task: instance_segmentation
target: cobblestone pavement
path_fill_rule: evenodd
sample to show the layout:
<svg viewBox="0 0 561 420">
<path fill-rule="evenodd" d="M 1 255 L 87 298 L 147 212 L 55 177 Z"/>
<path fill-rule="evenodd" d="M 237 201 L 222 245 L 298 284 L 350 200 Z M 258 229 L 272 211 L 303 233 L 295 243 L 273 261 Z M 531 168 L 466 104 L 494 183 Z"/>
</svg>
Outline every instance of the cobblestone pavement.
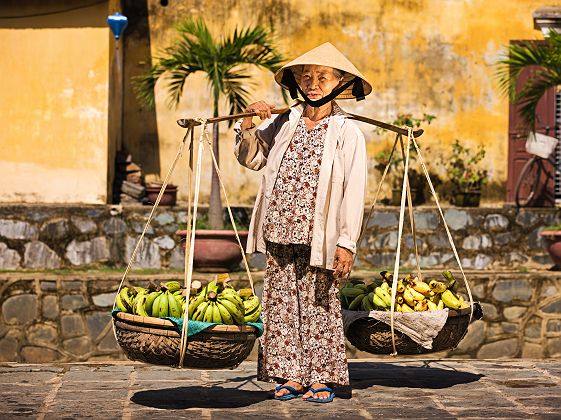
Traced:
<svg viewBox="0 0 561 420">
<path fill-rule="evenodd" d="M 476 360 L 366 359 L 350 361 L 351 389 L 338 389 L 338 397 L 331 404 L 313 404 L 298 400 L 280 402 L 268 398 L 271 384 L 255 381 L 256 362 L 245 362 L 235 370 L 184 370 L 127 362 L 34 365 L 9 363 L 0 364 L 0 420 L 27 417 L 42 419 L 131 419 L 153 418 L 164 419 L 193 418 L 234 419 L 254 415 L 257 419 L 294 417 L 351 419 L 360 418 L 436 418 L 440 419 L 467 418 L 530 418 L 561 419 L 561 360 Z"/>
</svg>

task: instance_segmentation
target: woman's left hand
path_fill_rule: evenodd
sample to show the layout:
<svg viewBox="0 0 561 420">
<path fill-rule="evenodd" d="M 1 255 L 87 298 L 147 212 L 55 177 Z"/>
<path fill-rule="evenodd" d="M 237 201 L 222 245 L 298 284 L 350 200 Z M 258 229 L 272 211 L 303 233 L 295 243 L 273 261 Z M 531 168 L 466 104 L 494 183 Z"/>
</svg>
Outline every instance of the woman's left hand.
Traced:
<svg viewBox="0 0 561 420">
<path fill-rule="evenodd" d="M 334 261 L 334 273 L 335 277 L 340 278 L 347 276 L 350 272 L 353 264 L 353 256 L 352 252 L 344 248 L 337 246 L 336 249 Z"/>
</svg>

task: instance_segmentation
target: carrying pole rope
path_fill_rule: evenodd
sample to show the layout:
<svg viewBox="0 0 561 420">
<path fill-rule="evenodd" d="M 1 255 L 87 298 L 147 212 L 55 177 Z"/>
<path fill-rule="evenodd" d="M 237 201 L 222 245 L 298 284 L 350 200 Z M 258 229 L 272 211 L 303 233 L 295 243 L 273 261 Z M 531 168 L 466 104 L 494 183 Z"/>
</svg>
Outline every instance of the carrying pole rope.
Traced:
<svg viewBox="0 0 561 420">
<path fill-rule="evenodd" d="M 399 274 L 401 243 L 403 228 L 406 196 L 407 194 L 408 175 L 410 152 L 410 148 L 412 133 L 412 129 L 408 126 L 408 134 L 405 155 L 404 173 L 401 198 L 397 243 L 396 254 L 394 266 L 391 292 L 390 321 L 390 326 L 392 338 L 392 345 L 393 351 L 390 355 L 397 356 L 394 325 L 395 307 L 395 303 L 397 290 L 397 286 Z"/>
<path fill-rule="evenodd" d="M 469 323 L 471 323 L 474 309 L 474 304 L 470 286 L 466 276 L 452 236 L 445 218 L 432 182 L 431 180 L 419 147 L 413 136 L 412 142 L 417 152 L 417 154 L 430 189 L 433 196 L 445 228 L 449 241 L 463 278 L 469 298 L 470 310 L 470 316 Z"/>
<path fill-rule="evenodd" d="M 211 141 L 207 134 L 206 139 L 211 155 L 216 173 L 217 173 L 219 182 L 223 192 L 230 220 L 232 224 L 235 235 L 239 246 L 246 271 L 249 279 L 250 285 L 253 295 L 255 295 L 254 283 L 252 277 L 244 248 L 241 242 L 232 212 L 228 197 L 222 178 L 220 169 L 218 165 Z"/>
</svg>

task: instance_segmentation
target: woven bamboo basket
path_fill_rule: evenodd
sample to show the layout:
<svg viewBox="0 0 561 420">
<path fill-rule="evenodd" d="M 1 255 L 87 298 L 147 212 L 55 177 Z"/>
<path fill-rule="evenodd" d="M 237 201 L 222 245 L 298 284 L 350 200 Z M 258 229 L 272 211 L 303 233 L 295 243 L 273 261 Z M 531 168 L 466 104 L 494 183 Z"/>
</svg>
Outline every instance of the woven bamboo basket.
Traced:
<svg viewBox="0 0 561 420">
<path fill-rule="evenodd" d="M 172 322 L 165 319 L 150 317 L 145 317 L 119 312 L 113 320 L 117 340 L 127 357 L 132 360 L 158 365 L 179 366 L 181 336 Z M 206 369 L 212 369 L 235 368 L 248 357 L 254 345 L 256 338 L 256 330 L 254 326 L 215 325 L 189 338 L 183 367 Z"/>
<path fill-rule="evenodd" d="M 395 335 L 396 349 L 398 354 L 410 355 L 430 353 L 448 350 L 455 348 L 463 338 L 467 332 L 470 319 L 470 308 L 457 311 L 453 310 L 449 310 L 448 319 L 439 334 L 434 338 L 432 349 L 426 349 L 401 332 L 395 330 Z M 390 354 L 393 352 L 392 341 L 392 336 L 390 326 L 373 318 L 361 318 L 352 323 L 346 335 L 349 342 L 359 350 L 374 354 Z M 482 310 L 480 304 L 475 302 L 473 320 L 482 318 Z"/>
</svg>

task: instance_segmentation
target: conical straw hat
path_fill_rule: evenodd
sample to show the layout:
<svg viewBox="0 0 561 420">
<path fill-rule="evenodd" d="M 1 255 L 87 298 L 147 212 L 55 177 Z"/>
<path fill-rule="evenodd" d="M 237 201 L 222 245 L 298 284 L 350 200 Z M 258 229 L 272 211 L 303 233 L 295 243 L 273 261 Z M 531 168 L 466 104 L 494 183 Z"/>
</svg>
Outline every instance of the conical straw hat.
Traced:
<svg viewBox="0 0 561 420">
<path fill-rule="evenodd" d="M 297 81 L 299 81 L 304 65 L 318 65 L 332 67 L 345 72 L 343 83 L 350 82 L 355 76 L 361 78 L 365 96 L 372 92 L 372 86 L 360 72 L 335 46 L 327 42 L 311 50 L 290 62 L 277 71 L 275 75 L 275 81 L 288 90 L 290 88 L 282 83 L 283 76 L 285 69 L 291 69 Z M 356 97 L 352 94 L 353 86 L 351 85 L 336 97 L 336 99 L 352 99 Z"/>
</svg>

